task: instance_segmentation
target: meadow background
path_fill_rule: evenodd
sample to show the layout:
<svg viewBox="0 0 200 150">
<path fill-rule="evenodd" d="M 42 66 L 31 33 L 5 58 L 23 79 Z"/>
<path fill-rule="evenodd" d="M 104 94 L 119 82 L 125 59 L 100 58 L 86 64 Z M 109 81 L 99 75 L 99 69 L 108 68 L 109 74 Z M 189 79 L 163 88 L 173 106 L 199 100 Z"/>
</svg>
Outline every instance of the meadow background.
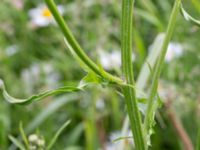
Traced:
<svg viewBox="0 0 200 150">
<path fill-rule="evenodd" d="M 24 0 L 2 0 L 0 7 L 0 78 L 4 80 L 8 91 L 13 95 L 20 98 L 27 97 L 40 91 L 54 88 L 65 85 L 77 85 L 86 74 L 79 66 L 72 56 L 64 42 L 63 36 L 56 24 L 51 18 L 47 11 L 42 0 L 36 0 L 32 1 Z M 94 150 L 100 149 L 105 150 L 115 150 L 118 141 L 113 141 L 119 137 L 126 114 L 126 109 L 123 97 L 119 95 L 114 88 L 92 85 L 82 92 L 58 95 L 46 99 L 32 104 L 23 106 L 8 104 L 0 94 L 0 150 L 15 149 L 8 137 L 9 134 L 16 137 L 20 136 L 19 127 L 20 122 L 22 122 L 27 135 L 37 135 L 39 139 L 48 143 L 57 130 L 66 120 L 70 119 L 71 123 L 59 137 L 53 149 L 56 150 Z M 160 95 L 164 97 L 163 105 L 158 111 L 155 128 L 152 137 L 151 150 L 174 150 L 183 149 L 183 143 L 175 128 L 172 120 L 168 112 L 172 110 L 174 115 L 177 117 L 195 146 L 200 110 L 200 55 L 199 51 L 200 47 L 200 29 L 186 21 L 179 14 L 174 35 L 169 47 L 160 81 L 159 90 Z M 120 45 L 120 34 L 121 0 L 56 0 L 60 11 L 79 42 L 90 57 L 101 65 L 108 71 L 116 75 L 121 76 Z M 156 37 L 166 30 L 167 25 L 174 0 L 156 0 L 148 1 L 151 5 L 142 0 L 137 0 L 135 4 L 134 33 L 134 41 L 133 52 L 135 76 L 136 79 Z M 200 18 L 200 2 L 197 0 L 183 1 L 185 9 L 196 18 Z M 132 144 L 131 139 L 123 139 L 127 141 L 127 150 Z M 171 106 L 167 107 L 168 102 Z"/>
</svg>

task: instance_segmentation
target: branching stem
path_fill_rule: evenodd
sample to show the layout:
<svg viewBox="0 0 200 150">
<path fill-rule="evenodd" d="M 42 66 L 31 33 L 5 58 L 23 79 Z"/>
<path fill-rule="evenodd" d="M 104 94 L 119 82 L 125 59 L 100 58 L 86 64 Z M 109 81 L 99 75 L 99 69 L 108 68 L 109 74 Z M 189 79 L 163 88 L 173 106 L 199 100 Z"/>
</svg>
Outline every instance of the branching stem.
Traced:
<svg viewBox="0 0 200 150">
<path fill-rule="evenodd" d="M 101 69 L 91 60 L 83 50 L 73 35 L 68 26 L 65 22 L 63 18 L 59 13 L 59 12 L 53 0 L 45 0 L 46 3 L 49 9 L 54 17 L 56 21 L 63 33 L 68 42 L 76 54 L 88 67 L 89 68 L 98 75 L 110 81 L 110 82 L 114 82 L 120 84 L 122 84 L 123 81 L 119 78 L 116 77 Z"/>
</svg>

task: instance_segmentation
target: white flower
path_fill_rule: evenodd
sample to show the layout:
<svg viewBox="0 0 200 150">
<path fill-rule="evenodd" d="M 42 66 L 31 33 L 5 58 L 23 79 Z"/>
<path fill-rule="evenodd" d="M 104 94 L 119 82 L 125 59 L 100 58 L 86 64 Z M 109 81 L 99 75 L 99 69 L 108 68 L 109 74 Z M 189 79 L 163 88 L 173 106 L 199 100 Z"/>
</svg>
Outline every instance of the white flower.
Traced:
<svg viewBox="0 0 200 150">
<path fill-rule="evenodd" d="M 101 51 L 100 52 L 100 62 L 105 69 L 108 70 L 119 68 L 121 65 L 121 55 L 120 51 L 113 51 L 110 53 L 105 52 Z"/>
<path fill-rule="evenodd" d="M 43 139 L 39 139 L 41 140 L 38 140 L 37 144 L 39 145 L 37 146 L 45 146 L 45 141 Z"/>
<path fill-rule="evenodd" d="M 105 107 L 105 103 L 103 99 L 98 99 L 96 102 L 96 108 L 99 110 L 103 110 Z"/>
<path fill-rule="evenodd" d="M 28 139 L 30 143 L 38 143 L 36 142 L 40 139 L 39 138 L 36 134 L 32 134 L 30 135 L 29 135 Z"/>
<path fill-rule="evenodd" d="M 30 136 L 29 134 L 28 141 L 30 142 L 31 146 L 42 146 L 42 148 L 45 144 L 45 141 L 40 137 L 36 134 L 31 134 Z"/>
<path fill-rule="evenodd" d="M 55 71 L 54 67 L 50 64 L 49 63 L 45 63 L 43 66 L 43 68 L 42 68 L 46 77 L 45 81 L 46 81 L 47 86 L 50 88 L 55 88 L 55 87 L 57 84 L 60 78 L 60 74 L 59 73 Z"/>
<path fill-rule="evenodd" d="M 166 62 L 169 62 L 175 58 L 176 58 L 180 57 L 183 53 L 183 46 L 179 43 L 171 42 L 168 47 L 165 59 Z"/>
<path fill-rule="evenodd" d="M 30 94 L 34 91 L 34 87 L 39 83 L 41 73 L 39 64 L 34 64 L 30 66 L 30 68 L 23 69 L 21 73 L 21 78 L 24 84 L 26 94 Z"/>
<path fill-rule="evenodd" d="M 106 52 L 102 50 L 99 50 L 100 62 L 104 69 L 105 68 L 106 70 L 119 69 L 121 66 L 121 52 L 119 51 L 113 51 L 109 53 L 110 52 Z M 132 56 L 133 61 L 135 60 L 135 56 L 133 53 Z"/>
<path fill-rule="evenodd" d="M 18 47 L 16 45 L 12 45 L 6 48 L 6 54 L 7 56 L 11 56 L 17 53 L 18 51 Z"/>
<path fill-rule="evenodd" d="M 44 4 L 40 4 L 37 8 L 34 8 L 29 11 L 29 15 L 31 18 L 31 23 L 33 26 L 40 27 L 44 27 L 49 25 L 50 24 L 54 24 L 55 22 L 53 17 L 50 11 Z M 64 9 L 62 5 L 58 5 L 57 7 L 59 11 L 61 14 L 61 16 L 64 12 Z"/>
<path fill-rule="evenodd" d="M 108 150 L 116 150 L 117 149 L 117 145 L 112 143 L 108 143 L 105 145 L 105 149 Z"/>
</svg>

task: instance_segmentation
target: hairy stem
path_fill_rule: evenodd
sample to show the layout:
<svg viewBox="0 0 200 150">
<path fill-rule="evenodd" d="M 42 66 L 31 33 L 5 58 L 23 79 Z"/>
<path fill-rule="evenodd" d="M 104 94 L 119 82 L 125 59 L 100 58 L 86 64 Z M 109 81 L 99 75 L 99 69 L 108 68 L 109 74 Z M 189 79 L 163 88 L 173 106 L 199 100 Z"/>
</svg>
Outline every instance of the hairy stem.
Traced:
<svg viewBox="0 0 200 150">
<path fill-rule="evenodd" d="M 127 84 L 135 86 L 134 76 L 133 72 L 132 55 L 132 42 L 133 34 L 132 36 L 133 28 L 133 8 L 134 0 L 123 0 L 122 5 L 122 27 L 121 32 L 122 46 L 121 44 L 122 50 L 122 66 L 123 74 L 126 80 Z M 127 109 L 129 117 L 134 140 L 135 144 L 137 150 L 144 150 L 146 146 L 145 145 L 142 127 L 142 125 L 140 113 L 138 108 L 137 103 L 136 93 L 134 89 L 129 86 L 125 86 L 127 87 L 123 87 L 123 90 L 127 107 Z"/>
<path fill-rule="evenodd" d="M 166 33 L 166 35 L 163 44 L 162 43 L 161 53 L 158 59 L 157 63 L 155 67 L 155 71 L 153 71 L 153 75 L 152 82 L 150 90 L 150 94 L 148 100 L 147 112 L 145 118 L 145 128 L 146 134 L 150 126 L 150 120 L 151 116 L 153 113 L 154 99 L 156 95 L 157 92 L 158 80 L 160 76 L 162 67 L 167 50 L 168 46 L 175 28 L 176 19 L 179 12 L 181 0 L 176 0 L 174 4 L 174 5 L 170 18 Z"/>
<path fill-rule="evenodd" d="M 106 72 L 98 67 L 86 54 L 78 43 L 77 41 L 70 30 L 68 26 L 65 22 L 62 16 L 60 15 L 58 10 L 53 0 L 45 0 L 46 3 L 49 9 L 53 15 L 56 21 L 63 33 L 68 42 L 76 54 L 88 67 L 89 68 L 98 75 L 110 81 L 111 82 L 113 82 L 121 84 L 122 82 L 122 80 Z"/>
</svg>

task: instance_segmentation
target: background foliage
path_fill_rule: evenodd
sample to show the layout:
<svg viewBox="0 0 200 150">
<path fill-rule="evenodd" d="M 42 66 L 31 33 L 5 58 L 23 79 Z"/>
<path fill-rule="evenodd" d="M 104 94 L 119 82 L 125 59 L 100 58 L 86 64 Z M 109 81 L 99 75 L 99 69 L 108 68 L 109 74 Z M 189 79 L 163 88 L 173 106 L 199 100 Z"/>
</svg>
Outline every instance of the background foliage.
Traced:
<svg viewBox="0 0 200 150">
<path fill-rule="evenodd" d="M 27 135 L 35 133 L 40 134 L 48 142 L 57 130 L 66 120 L 71 119 L 71 123 L 59 138 L 54 149 L 85 149 L 92 150 L 100 148 L 110 150 L 116 143 L 111 141 L 117 138 L 120 131 L 126 114 L 126 110 L 123 98 L 118 95 L 113 88 L 97 86 L 91 86 L 84 92 L 55 96 L 39 102 L 27 106 L 9 105 L 1 96 L 0 101 L 0 149 L 5 149 L 12 148 L 11 143 L 8 138 L 9 134 L 17 137 L 19 134 L 19 122 L 22 121 Z M 0 77 L 5 81 L 8 91 L 17 97 L 26 97 L 45 89 L 51 89 L 63 85 L 73 85 L 78 84 L 85 74 L 86 74 L 73 59 L 70 53 L 65 46 L 62 34 L 55 24 L 50 24 L 44 27 L 34 26 L 29 15 L 31 9 L 39 6 L 44 1 L 38 0 L 32 1 L 24 0 L 21 7 L 17 7 L 12 0 L 2 0 L 0 8 Z M 162 82 L 161 89 L 168 95 L 177 95 L 173 101 L 172 106 L 194 144 L 197 132 L 197 111 L 200 104 L 200 82 L 199 78 L 200 74 L 199 56 L 200 38 L 200 29 L 184 21 L 183 17 L 179 16 L 172 42 L 178 43 L 183 47 L 183 52 L 181 56 L 165 63 L 164 70 L 162 74 Z M 113 0 L 57 0 L 56 4 L 62 4 L 64 11 L 63 15 L 78 40 L 90 57 L 100 63 L 102 62 L 100 53 L 104 52 L 111 53 L 114 51 L 120 52 L 120 29 L 121 1 Z M 164 1 L 160 0 L 152 0 L 152 7 L 142 0 L 136 2 L 134 25 L 134 61 L 135 77 L 136 79 L 145 58 L 149 52 L 149 48 L 158 34 L 165 31 L 166 27 L 172 7 L 173 0 Z M 157 122 L 155 129 L 155 133 L 152 137 L 152 149 L 175 149 L 173 150 L 182 149 L 182 145 L 174 128 L 168 117 L 166 109 L 163 106 L 159 111 L 160 117 L 156 118 Z M 200 11 L 200 2 L 194 0 L 190 2 L 186 1 L 183 2 L 185 8 L 194 16 L 198 18 Z M 114 74 L 121 75 L 120 66 L 115 66 L 107 70 Z"/>
</svg>

